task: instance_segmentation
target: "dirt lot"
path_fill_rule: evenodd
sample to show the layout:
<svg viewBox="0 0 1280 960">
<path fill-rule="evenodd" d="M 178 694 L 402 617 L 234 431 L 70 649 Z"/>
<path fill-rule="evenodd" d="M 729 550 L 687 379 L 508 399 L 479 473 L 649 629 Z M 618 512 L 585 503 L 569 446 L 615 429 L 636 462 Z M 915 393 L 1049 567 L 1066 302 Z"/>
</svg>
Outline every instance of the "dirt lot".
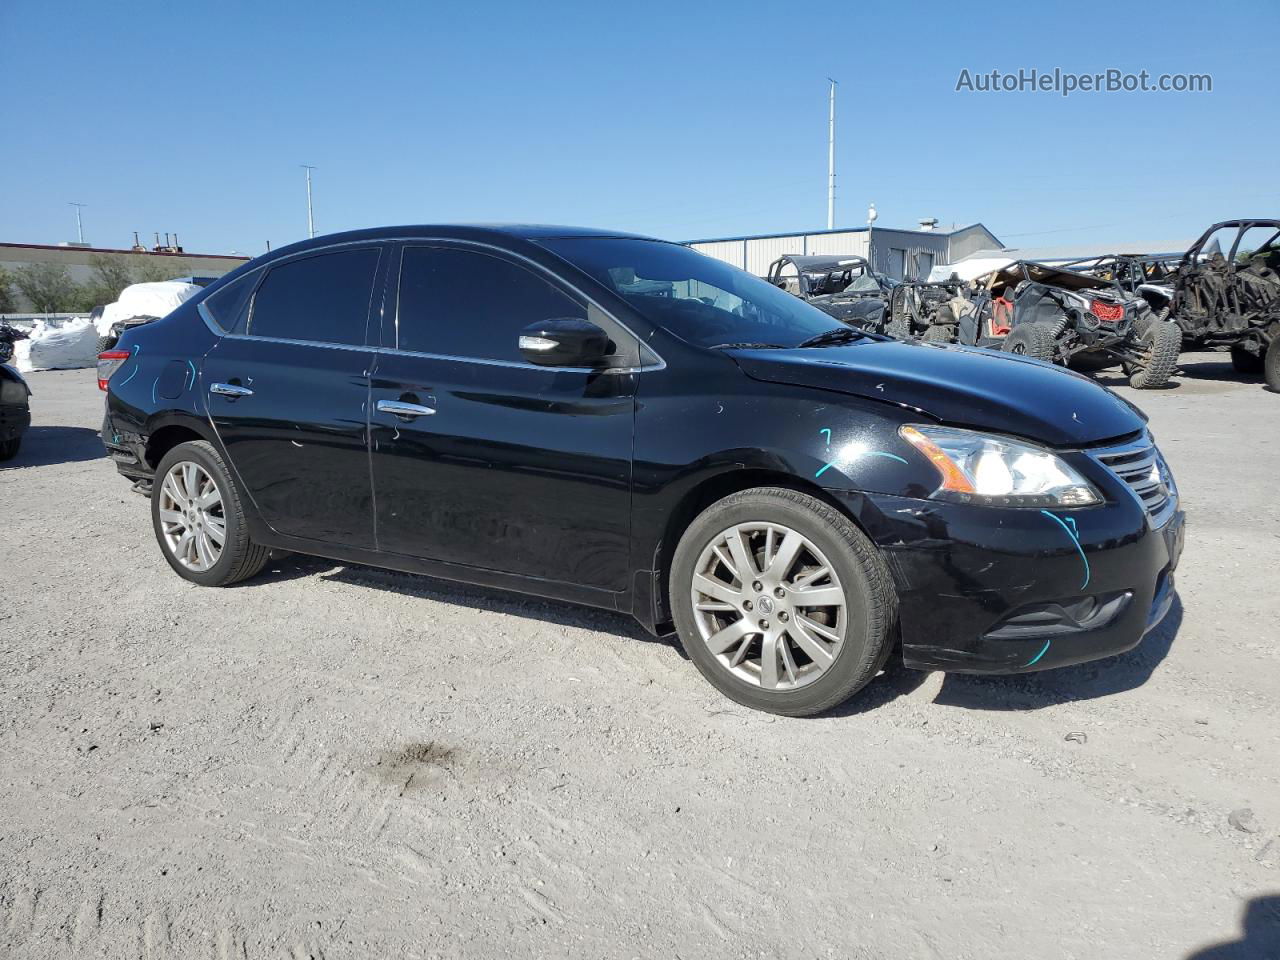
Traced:
<svg viewBox="0 0 1280 960">
<path fill-rule="evenodd" d="M 145 501 L 119 479 L 96 439 L 102 403 L 90 370 L 33 375 L 35 425 L 19 458 L 0 472 L 0 678 L 0 955 L 28 957 L 635 957 L 1186 958 L 1215 944 L 1232 944 L 1230 957 L 1280 956 L 1280 610 L 1275 557 L 1280 548 L 1280 398 L 1233 378 L 1221 355 L 1184 357 L 1197 377 L 1161 393 L 1125 393 L 1145 407 L 1182 488 L 1190 525 L 1177 605 L 1164 630 L 1123 658 L 1026 677 L 979 679 L 892 669 L 837 715 L 806 721 L 754 714 L 718 697 L 671 643 L 654 641 L 620 616 L 302 557 L 274 562 L 265 576 L 230 590 L 199 589 L 171 574 L 154 543 Z"/>
</svg>

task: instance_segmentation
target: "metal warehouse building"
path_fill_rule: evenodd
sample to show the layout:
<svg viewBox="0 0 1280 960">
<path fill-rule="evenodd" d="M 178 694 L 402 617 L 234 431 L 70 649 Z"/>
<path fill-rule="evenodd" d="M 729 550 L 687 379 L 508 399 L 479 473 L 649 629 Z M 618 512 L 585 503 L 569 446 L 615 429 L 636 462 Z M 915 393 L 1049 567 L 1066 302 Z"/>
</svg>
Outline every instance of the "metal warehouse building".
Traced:
<svg viewBox="0 0 1280 960">
<path fill-rule="evenodd" d="M 981 249 L 1000 248 L 1004 245 L 986 227 L 979 223 L 946 232 L 932 229 L 907 230 L 863 227 L 795 233 L 718 238 L 686 241 L 687 245 L 705 254 L 732 264 L 758 276 L 765 276 L 772 261 L 786 255 L 854 255 L 866 257 L 876 270 L 896 279 L 924 279 L 934 266 L 952 263 Z"/>
</svg>

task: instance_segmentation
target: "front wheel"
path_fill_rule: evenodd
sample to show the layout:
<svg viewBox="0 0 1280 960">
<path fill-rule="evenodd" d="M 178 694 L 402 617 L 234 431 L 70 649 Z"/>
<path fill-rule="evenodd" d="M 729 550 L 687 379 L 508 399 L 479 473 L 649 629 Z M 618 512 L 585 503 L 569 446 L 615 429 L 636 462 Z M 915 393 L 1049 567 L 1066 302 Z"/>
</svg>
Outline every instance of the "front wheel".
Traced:
<svg viewBox="0 0 1280 960">
<path fill-rule="evenodd" d="M 1178 357 L 1181 351 L 1182 331 L 1178 325 L 1169 321 L 1158 321 L 1149 325 L 1139 338 L 1144 361 L 1134 369 L 1130 377 L 1130 385 L 1137 389 L 1154 389 L 1166 385 L 1177 366 Z"/>
<path fill-rule="evenodd" d="M 1055 344 L 1054 331 L 1047 326 L 1032 322 L 1018 325 L 1007 335 L 1002 346 L 1004 351 L 1052 363 L 1055 353 Z"/>
<path fill-rule="evenodd" d="M 755 709 L 791 716 L 818 714 L 848 699 L 874 677 L 891 651 L 897 615 L 897 599 L 888 570 L 873 544 L 843 514 L 813 496 L 782 488 L 758 488 L 731 495 L 707 508 L 688 527 L 677 546 L 669 582 L 671 605 L 682 645 L 703 676 L 727 697 Z"/>
<path fill-rule="evenodd" d="M 0 461 L 6 461 L 14 458 L 20 450 L 22 437 L 18 436 L 5 441 L 0 442 Z"/>
<path fill-rule="evenodd" d="M 151 497 L 153 527 L 163 554 L 171 567 L 183 578 L 203 586 L 226 586 L 257 574 L 267 562 L 269 550 L 250 541 L 240 493 L 218 451 L 207 441 L 192 441 L 176 446 L 163 457 L 156 471 Z"/>
</svg>

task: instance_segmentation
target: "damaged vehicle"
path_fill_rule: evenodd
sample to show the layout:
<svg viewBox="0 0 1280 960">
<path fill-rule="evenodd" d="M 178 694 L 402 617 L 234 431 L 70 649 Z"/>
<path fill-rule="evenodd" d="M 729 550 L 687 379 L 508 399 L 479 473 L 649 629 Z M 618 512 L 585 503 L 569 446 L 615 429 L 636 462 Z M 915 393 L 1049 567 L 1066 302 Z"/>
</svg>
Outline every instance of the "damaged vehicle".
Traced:
<svg viewBox="0 0 1280 960">
<path fill-rule="evenodd" d="M 940 333 L 929 334 L 932 329 L 940 332 L 954 330 L 957 320 L 956 308 L 963 308 L 968 298 L 969 286 L 953 274 L 950 279 L 939 281 L 902 281 L 893 287 L 889 307 L 889 317 L 883 332 L 899 339 L 939 339 Z"/>
<path fill-rule="evenodd" d="M 1181 329 L 1184 345 L 1189 348 L 1230 351 L 1233 367 L 1240 373 L 1263 374 L 1267 386 L 1280 392 L 1280 219 L 1229 220 L 1211 226 L 1182 257 L 1173 278 L 1169 317 Z"/>
<path fill-rule="evenodd" d="M 101 352 L 112 349 L 125 331 L 154 321 L 164 316 L 200 291 L 205 284 L 183 280 L 164 281 L 136 283 L 124 288 L 115 302 L 94 309 L 90 317 L 98 333 L 97 350 Z M 188 278 L 194 281 L 201 278 Z"/>
<path fill-rule="evenodd" d="M 770 264 L 766 277 L 768 282 L 806 301 L 834 318 L 858 328 L 878 332 L 883 332 L 890 297 L 898 282 L 874 270 L 864 257 L 854 255 L 840 256 L 812 256 L 786 255 Z"/>
<path fill-rule="evenodd" d="M 21 373 L 8 362 L 13 358 L 15 341 L 27 339 L 27 334 L 6 322 L 0 319 L 0 461 L 6 461 L 15 457 L 19 451 L 23 436 L 30 425 L 30 388 Z"/>
<path fill-rule="evenodd" d="M 1143 298 L 1125 293 L 1113 281 L 1031 261 L 1017 261 L 984 277 L 969 304 L 951 312 L 957 317 L 954 325 L 933 324 L 925 338 L 1007 351 L 1064 366 L 1095 370 L 1119 363 L 1135 389 L 1151 389 L 1165 385 L 1176 370 L 1182 334 L 1175 324 L 1150 317 L 1150 309 Z"/>
<path fill-rule="evenodd" d="M 695 667 L 724 695 L 756 709 L 800 717 L 829 710 L 872 682 L 891 656 L 914 668 L 1016 674 L 1108 657 L 1134 647 L 1170 612 L 1185 527 L 1174 480 L 1138 408 L 1089 380 L 1022 357 L 896 340 L 850 327 L 755 276 L 680 245 L 633 235 L 558 226 L 422 226 L 362 230 L 305 240 L 250 261 L 158 322 L 129 330 L 98 370 L 106 396 L 102 438 L 119 471 L 148 496 L 158 562 L 200 587 L 224 587 L 260 573 L 272 550 L 292 551 L 515 591 L 630 614 L 655 635 L 677 634 Z M 427 624 L 420 642 L 448 646 Z"/>
</svg>

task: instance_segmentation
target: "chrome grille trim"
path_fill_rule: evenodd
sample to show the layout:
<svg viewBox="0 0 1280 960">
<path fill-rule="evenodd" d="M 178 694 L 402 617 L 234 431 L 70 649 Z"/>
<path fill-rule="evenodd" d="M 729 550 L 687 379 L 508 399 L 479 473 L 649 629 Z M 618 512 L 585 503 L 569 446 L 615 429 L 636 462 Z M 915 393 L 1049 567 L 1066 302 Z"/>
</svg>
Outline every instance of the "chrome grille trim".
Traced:
<svg viewBox="0 0 1280 960">
<path fill-rule="evenodd" d="M 1142 504 L 1147 513 L 1153 528 L 1160 528 L 1170 519 L 1177 507 L 1176 486 L 1167 485 L 1168 468 L 1148 434 L 1144 432 L 1142 436 L 1128 443 L 1090 451 L 1090 455 L 1124 482 Z M 1151 479 L 1154 470 L 1158 479 Z"/>
</svg>

